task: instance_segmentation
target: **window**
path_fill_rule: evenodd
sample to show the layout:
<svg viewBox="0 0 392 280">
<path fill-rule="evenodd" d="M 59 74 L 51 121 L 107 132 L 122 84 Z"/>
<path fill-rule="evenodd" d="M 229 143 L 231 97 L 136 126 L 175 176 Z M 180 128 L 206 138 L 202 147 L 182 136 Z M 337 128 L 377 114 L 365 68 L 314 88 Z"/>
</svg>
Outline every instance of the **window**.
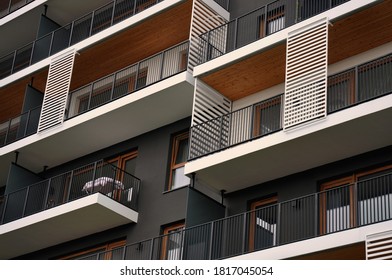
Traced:
<svg viewBox="0 0 392 280">
<path fill-rule="evenodd" d="M 184 50 L 179 53 L 180 57 L 179 60 L 179 71 L 183 71 L 187 69 L 188 59 L 188 50 Z"/>
<path fill-rule="evenodd" d="M 285 21 L 284 6 L 282 6 L 271 10 L 267 12 L 267 19 L 265 22 L 265 14 L 258 17 L 258 38 L 263 38 L 266 36 L 285 28 Z"/>
<path fill-rule="evenodd" d="M 322 234 L 329 233 L 385 220 L 392 218 L 392 165 L 370 170 L 365 172 L 357 172 L 350 176 L 327 182 L 321 185 L 320 202 L 320 231 Z"/>
<path fill-rule="evenodd" d="M 183 247 L 183 230 L 185 226 L 183 222 L 169 226 L 164 227 L 163 232 L 162 242 L 161 259 L 170 260 L 177 260 L 181 259 L 182 255 Z"/>
<path fill-rule="evenodd" d="M 189 133 L 185 132 L 175 136 L 173 140 L 172 151 L 171 164 L 170 171 L 169 186 L 168 190 L 173 190 L 185 186 L 189 185 L 190 181 L 190 178 L 184 175 L 184 166 L 187 160 L 189 145 L 188 141 L 189 139 Z"/>
<path fill-rule="evenodd" d="M 278 96 L 254 105 L 253 110 L 254 119 L 253 124 L 253 135 L 254 137 L 266 135 L 281 129 L 282 125 L 281 124 L 281 117 L 282 113 L 281 106 L 281 98 L 282 97 Z"/>
<path fill-rule="evenodd" d="M 328 95 L 328 112 L 332 112 L 346 107 L 351 105 L 355 103 L 355 70 L 353 69 L 343 73 L 329 77 L 328 80 L 328 87 L 327 91 Z"/>
<path fill-rule="evenodd" d="M 277 202 L 277 197 L 275 194 L 274 196 L 255 201 L 256 202 L 251 203 L 250 223 L 249 232 L 249 251 L 257 250 L 268 247 L 270 247 L 276 244 L 276 234 L 277 212 L 276 204 Z"/>
<path fill-rule="evenodd" d="M 66 260 L 84 259 L 97 260 L 121 260 L 122 258 L 122 249 L 124 245 L 125 247 L 126 241 L 124 240 L 120 240 L 122 241 L 113 242 L 102 245 L 81 251 L 61 258 L 61 259 Z"/>
</svg>

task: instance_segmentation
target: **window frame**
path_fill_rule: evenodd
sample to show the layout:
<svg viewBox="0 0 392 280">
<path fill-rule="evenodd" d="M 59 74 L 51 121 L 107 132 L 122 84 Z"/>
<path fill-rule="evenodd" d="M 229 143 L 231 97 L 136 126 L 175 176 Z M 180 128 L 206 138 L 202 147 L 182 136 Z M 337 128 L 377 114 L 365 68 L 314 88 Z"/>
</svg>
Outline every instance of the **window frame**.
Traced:
<svg viewBox="0 0 392 280">
<path fill-rule="evenodd" d="M 161 252 L 160 259 L 163 260 L 168 260 L 168 244 L 170 236 L 171 235 L 176 233 L 177 232 L 182 232 L 181 234 L 181 238 L 183 238 L 183 234 L 182 234 L 185 228 L 185 223 L 183 220 L 182 222 L 178 222 L 167 226 L 163 226 L 162 235 L 163 235 L 162 239 Z M 181 252 L 182 255 L 183 246 L 180 246 Z"/>
<path fill-rule="evenodd" d="M 278 203 L 278 198 L 277 194 L 273 194 L 273 195 L 259 199 L 250 203 L 250 208 L 251 214 L 250 212 L 249 227 L 249 233 L 248 237 L 249 237 L 248 247 L 249 251 L 254 251 L 255 249 L 255 234 L 256 230 L 257 218 L 256 211 L 261 207 L 266 207 L 271 206 Z"/>
<path fill-rule="evenodd" d="M 101 253 L 104 254 L 104 260 L 111 260 L 112 255 L 112 251 L 111 250 L 122 247 L 126 245 L 126 241 L 125 239 L 117 241 L 106 243 L 107 244 L 100 245 L 79 251 L 80 252 L 73 253 L 69 255 L 59 258 L 59 260 L 69 260 L 76 259 L 84 255 L 87 257 L 88 255 L 92 255 L 96 251 L 102 250 L 102 251 L 95 253 L 97 254 Z M 109 252 L 106 251 L 111 251 Z"/>
<path fill-rule="evenodd" d="M 170 165 L 170 169 L 169 180 L 167 188 L 167 191 L 169 191 L 184 187 L 186 186 L 182 186 L 175 188 L 174 189 L 172 185 L 173 183 L 173 175 L 175 171 L 176 170 L 182 167 L 184 167 L 187 162 L 187 160 L 183 162 L 176 164 L 176 160 L 178 155 L 178 151 L 180 144 L 180 142 L 186 139 L 187 139 L 188 143 L 188 153 L 189 151 L 189 131 L 186 131 L 175 135 L 172 140 L 171 158 Z"/>
</svg>

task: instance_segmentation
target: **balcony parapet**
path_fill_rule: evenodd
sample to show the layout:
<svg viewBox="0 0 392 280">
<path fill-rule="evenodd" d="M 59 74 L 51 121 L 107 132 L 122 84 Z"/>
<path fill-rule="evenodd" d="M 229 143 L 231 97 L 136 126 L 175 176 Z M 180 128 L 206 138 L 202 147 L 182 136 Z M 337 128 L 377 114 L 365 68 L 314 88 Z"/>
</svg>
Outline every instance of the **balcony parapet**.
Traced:
<svg viewBox="0 0 392 280">
<path fill-rule="evenodd" d="M 201 64 L 235 50 L 286 28 L 349 1 L 350 0 L 322 1 L 313 1 L 299 0 L 295 1 L 287 0 L 272 1 L 266 5 L 259 8 L 220 26 L 206 32 L 199 37 L 199 64 Z"/>
<path fill-rule="evenodd" d="M 141 12 L 146 9 L 164 0 L 137 0 L 135 1 L 113 1 L 101 7 L 82 17 L 77 19 L 66 25 L 55 30 L 16 50 L 9 54 L 0 57 L 0 80 L 30 66 L 83 40 L 116 24 Z"/>
<path fill-rule="evenodd" d="M 138 206 L 137 202 L 140 188 L 140 179 L 109 163 L 101 160 L 34 184 L 22 189 L 7 194 L 0 198 L 0 224 L 5 224 L 52 208 L 93 194 L 99 192 L 109 197 L 131 209 L 137 211 Z"/>
<path fill-rule="evenodd" d="M 267 206 L 261 208 L 181 230 L 117 248 L 112 250 L 86 256 L 81 259 L 91 260 L 113 259 L 132 260 L 155 259 L 189 260 L 194 259 L 222 259 L 267 249 L 313 238 L 323 236 L 387 221 L 392 219 L 392 173 L 390 172 L 369 176 L 352 184 L 350 184 Z"/>
</svg>

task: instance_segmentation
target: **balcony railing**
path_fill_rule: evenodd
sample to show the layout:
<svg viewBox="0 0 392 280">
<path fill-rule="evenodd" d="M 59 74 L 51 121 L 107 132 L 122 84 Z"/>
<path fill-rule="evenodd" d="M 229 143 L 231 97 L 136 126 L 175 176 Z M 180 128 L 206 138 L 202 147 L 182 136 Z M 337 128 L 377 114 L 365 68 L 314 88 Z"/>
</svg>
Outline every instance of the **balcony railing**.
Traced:
<svg viewBox="0 0 392 280">
<path fill-rule="evenodd" d="M 186 41 L 141 61 L 100 79 L 90 84 L 75 90 L 70 93 L 67 109 L 68 114 L 67 118 L 70 118 L 107 103 L 116 99 L 132 93 L 145 87 L 177 74 L 187 69 L 188 61 L 188 54 L 189 42 Z"/>
<path fill-rule="evenodd" d="M 273 133 L 282 129 L 283 107 L 283 95 L 270 99 L 241 109 L 192 127 L 191 128 L 189 156 L 189 160 L 195 159 L 202 156 L 225 149 L 244 142 Z M 388 55 L 360 65 L 332 76 L 328 77 L 327 100 L 327 110 L 328 114 L 332 113 L 369 100 L 383 96 L 392 92 L 392 54 Z"/>
<path fill-rule="evenodd" d="M 6 122 L 0 124 L 0 147 L 4 146 L 21 139 L 28 136 L 36 133 L 37 131 L 40 115 L 41 110 L 41 106 L 40 106 L 26 112 L 17 117 L 13 118 Z"/>
<path fill-rule="evenodd" d="M 349 1 L 349 0 L 310 1 L 308 0 L 277 0 L 255 10 L 207 32 L 201 35 L 199 41 L 200 50 L 199 51 L 199 64 L 203 63 L 256 41 L 297 23 L 311 17 Z"/>
<path fill-rule="evenodd" d="M 325 235 L 385 221 L 392 219 L 392 174 L 388 173 L 373 175 L 351 184 L 286 201 L 208 223 L 176 231 L 172 233 L 88 256 L 82 259 L 121 259 L 132 260 L 155 259 L 181 259 L 185 260 L 198 259 L 222 259 L 278 246 Z"/>
<path fill-rule="evenodd" d="M 65 26 L 61 27 L 50 33 L 37 39 L 34 41 L 16 50 L 11 53 L 0 58 L 0 79 L 4 78 L 31 65 L 73 45 L 134 15 L 164 0 L 115 0 L 98 9 L 97 9 Z"/>
<path fill-rule="evenodd" d="M 4 17 L 9 14 L 30 3 L 34 1 L 35 0 L 8 0 L 10 1 L 5 0 L 5 1 L 0 2 L 0 18 Z"/>
<path fill-rule="evenodd" d="M 278 96 L 235 111 L 201 124 L 191 127 L 189 156 L 189 160 L 215 152 L 257 138 L 265 136 L 278 131 L 282 129 L 283 95 Z"/>
<path fill-rule="evenodd" d="M 8 194 L 0 198 L 0 225 L 55 207 L 95 193 L 99 192 L 136 211 L 140 185 L 141 180 L 109 163 L 103 161 L 99 161 L 28 186 L 20 190 Z"/>
</svg>

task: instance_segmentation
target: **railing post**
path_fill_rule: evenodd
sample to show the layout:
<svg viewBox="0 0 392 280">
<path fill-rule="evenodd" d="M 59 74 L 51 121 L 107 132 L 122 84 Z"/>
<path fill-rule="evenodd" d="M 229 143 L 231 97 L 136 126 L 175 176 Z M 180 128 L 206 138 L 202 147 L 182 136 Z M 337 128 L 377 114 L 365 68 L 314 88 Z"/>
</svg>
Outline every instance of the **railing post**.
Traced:
<svg viewBox="0 0 392 280">
<path fill-rule="evenodd" d="M 234 30 L 234 35 L 233 46 L 233 50 L 236 50 L 237 46 L 237 41 L 238 25 L 238 18 L 235 19 Z M 229 23 L 227 23 L 228 27 L 229 29 Z"/>
<path fill-rule="evenodd" d="M 223 116 L 221 116 L 220 119 L 220 123 L 219 138 L 219 150 L 222 149 L 222 142 L 223 126 Z"/>
<path fill-rule="evenodd" d="M 241 248 L 242 253 L 245 253 L 246 247 L 246 240 L 247 234 L 246 236 L 247 226 L 247 213 L 243 213 L 243 223 L 242 236 L 243 234 L 242 239 L 242 250 Z"/>
<path fill-rule="evenodd" d="M 4 204 L 2 211 L 2 214 L 0 218 L 0 224 L 3 224 L 4 222 L 5 215 L 6 211 L 6 209 L 8 202 L 8 195 L 3 196 L 5 197 Z"/>
<path fill-rule="evenodd" d="M 209 247 L 208 256 L 208 260 L 212 260 L 212 255 L 213 251 L 212 248 L 213 240 L 214 226 L 215 222 L 213 221 L 212 220 L 210 229 L 211 233 L 210 231 Z"/>
<path fill-rule="evenodd" d="M 278 203 L 277 206 L 277 215 L 276 232 L 276 242 L 275 246 L 278 246 L 280 244 L 279 240 L 280 242 L 281 225 L 281 204 L 283 203 Z"/>
<path fill-rule="evenodd" d="M 115 85 L 117 74 L 118 73 L 117 71 L 114 75 L 112 85 L 110 96 L 110 101 L 111 101 L 113 100 L 114 92 Z"/>
<path fill-rule="evenodd" d="M 248 140 L 253 138 L 253 137 L 255 133 L 253 131 L 255 111 L 255 105 L 251 105 L 251 111 L 250 120 L 251 118 L 249 129 L 249 138 Z M 263 120 L 260 117 L 260 122 Z M 260 134 L 261 136 L 261 131 Z M 260 124 L 261 127 L 261 123 Z"/>
<path fill-rule="evenodd" d="M 66 197 L 66 201 L 64 202 L 68 202 L 70 197 L 71 189 L 72 185 L 73 177 L 74 170 L 72 170 L 70 175 L 70 179 L 68 185 L 69 185 L 68 188 L 68 192 Z"/>
<path fill-rule="evenodd" d="M 353 218 L 353 227 L 358 227 L 360 224 L 360 216 L 358 212 L 358 187 L 357 182 L 356 180 L 352 186 L 353 190 L 352 189 L 353 201 L 353 214 L 352 212 Z M 379 218 L 377 217 L 376 217 L 377 219 Z"/>
<path fill-rule="evenodd" d="M 151 239 L 151 244 L 150 248 L 149 257 L 150 260 L 153 260 L 153 252 L 154 242 L 154 238 Z"/>
<path fill-rule="evenodd" d="M 133 11 L 133 15 L 137 14 L 136 13 L 136 9 L 138 0 L 135 0 L 134 3 Z"/>
<path fill-rule="evenodd" d="M 137 67 L 135 75 L 134 91 L 136 91 L 138 87 L 138 79 L 140 68 L 140 61 L 138 62 L 136 67 Z"/>
<path fill-rule="evenodd" d="M 166 51 L 165 51 L 163 52 L 162 53 L 162 60 L 160 70 L 160 74 L 159 78 L 160 76 L 159 80 L 161 80 L 163 76 L 164 65 L 165 55 Z"/>
<path fill-rule="evenodd" d="M 114 0 L 113 3 L 113 8 L 111 18 L 111 22 L 110 26 L 112 26 L 114 22 L 115 9 L 117 4 L 117 0 Z"/>
<path fill-rule="evenodd" d="M 29 194 L 30 186 L 28 186 L 27 189 L 26 193 L 23 207 L 22 216 L 23 218 L 25 215 L 25 214 L 27 203 L 28 198 Z"/>
<path fill-rule="evenodd" d="M 54 39 L 54 35 L 56 31 L 54 31 L 50 34 L 52 34 L 51 37 L 51 39 L 49 47 L 48 58 L 52 53 L 52 51 Z"/>
<path fill-rule="evenodd" d="M 71 25 L 70 26 L 70 33 L 69 37 L 70 36 L 69 38 L 68 47 L 72 45 L 72 40 L 74 25 L 75 21 L 72 21 Z"/>
<path fill-rule="evenodd" d="M 97 166 L 97 162 L 94 162 L 93 172 L 92 181 L 92 189 L 91 193 L 95 192 L 94 191 L 95 179 Z"/>
<path fill-rule="evenodd" d="M 264 21 L 265 21 L 264 24 L 264 28 L 263 33 L 264 31 L 263 37 L 265 37 L 269 34 L 267 34 L 268 28 L 268 19 L 267 21 L 268 15 L 268 8 L 269 4 L 268 3 L 265 7 L 264 14 L 265 12 Z"/>
<path fill-rule="evenodd" d="M 51 182 L 51 178 L 49 178 L 47 188 L 45 194 L 43 209 L 47 209 L 48 207 L 48 201 L 50 188 Z"/>
<path fill-rule="evenodd" d="M 314 237 L 318 236 L 319 218 L 320 215 L 319 210 L 319 198 L 317 193 L 315 193 L 314 196 L 315 201 L 314 206 L 315 204 L 314 213 Z"/>
<path fill-rule="evenodd" d="M 95 82 L 94 81 L 91 85 L 91 89 L 90 89 L 88 102 L 87 106 L 87 110 L 90 110 L 92 95 L 94 87 Z"/>
<path fill-rule="evenodd" d="M 28 65 L 30 66 L 32 64 L 34 51 L 35 49 L 36 39 L 34 42 L 33 40 L 31 51 L 30 60 L 29 58 L 29 63 Z"/>
<path fill-rule="evenodd" d="M 11 66 L 11 70 L 10 74 L 13 74 L 15 65 L 16 58 L 17 52 L 17 48 L 14 52 L 14 54 L 13 61 Z"/>
<path fill-rule="evenodd" d="M 94 22 L 95 10 L 93 10 L 92 13 L 91 18 L 91 22 L 89 32 L 89 38 L 92 34 L 93 24 Z"/>
<path fill-rule="evenodd" d="M 27 135 L 27 131 L 29 124 L 31 114 L 31 110 L 28 110 L 26 123 L 23 136 L 22 137 L 26 136 Z"/>
<path fill-rule="evenodd" d="M 355 82 L 355 90 L 354 88 L 355 94 L 354 92 L 355 96 L 355 101 L 354 99 L 353 104 L 349 104 L 352 105 L 356 103 L 358 103 L 359 99 L 359 88 L 358 71 L 358 66 L 359 65 L 355 66 L 354 79 L 355 79 L 354 84 Z"/>
<path fill-rule="evenodd" d="M 207 41 L 206 39 L 207 44 L 205 53 L 204 62 L 207 62 L 209 60 L 210 44 L 210 34 L 211 30 L 210 29 L 207 33 Z"/>
<path fill-rule="evenodd" d="M 11 125 L 12 119 L 9 119 L 9 121 L 7 129 L 5 136 L 4 143 L 4 145 L 7 145 L 8 141 L 7 142 L 8 138 Z"/>
</svg>

